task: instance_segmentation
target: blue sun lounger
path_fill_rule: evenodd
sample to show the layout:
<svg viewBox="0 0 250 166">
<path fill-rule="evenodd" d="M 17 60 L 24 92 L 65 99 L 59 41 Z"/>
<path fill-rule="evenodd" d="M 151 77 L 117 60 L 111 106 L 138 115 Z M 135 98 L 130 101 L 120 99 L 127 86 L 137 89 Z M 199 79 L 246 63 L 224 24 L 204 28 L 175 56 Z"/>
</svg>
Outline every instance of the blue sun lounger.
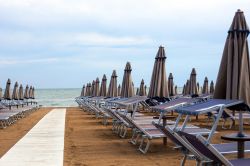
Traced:
<svg viewBox="0 0 250 166">
<path fill-rule="evenodd" d="M 199 135 L 196 136 L 180 131 L 178 133 L 187 144 L 189 144 L 189 146 L 184 145 L 193 155 L 194 153 L 197 163 L 197 165 L 206 165 L 204 164 L 217 165 L 236 166 L 249 166 L 250 160 L 250 158 L 246 159 L 237 159 L 229 160 L 223 156 L 221 152 L 220 153 L 220 149 L 221 148 L 215 147 L 219 145 L 214 145 L 206 142 L 208 141 L 203 137 Z M 230 144 L 224 144 L 227 145 L 223 147 L 225 147 L 234 151 L 235 151 Z M 248 147 L 249 149 L 249 145 L 248 143 Z"/>
</svg>

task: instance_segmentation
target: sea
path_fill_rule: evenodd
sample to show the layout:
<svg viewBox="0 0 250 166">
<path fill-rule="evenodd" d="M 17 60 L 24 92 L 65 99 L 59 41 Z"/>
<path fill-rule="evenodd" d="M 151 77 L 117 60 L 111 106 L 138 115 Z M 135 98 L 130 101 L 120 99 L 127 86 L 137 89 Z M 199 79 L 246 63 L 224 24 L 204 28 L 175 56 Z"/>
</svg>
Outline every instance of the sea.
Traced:
<svg viewBox="0 0 250 166">
<path fill-rule="evenodd" d="M 66 88 L 64 89 L 36 89 L 35 92 L 36 101 L 37 101 L 39 105 L 45 106 L 60 107 L 70 107 L 77 106 L 75 99 L 76 97 L 80 96 L 81 90 L 80 88 Z"/>
<path fill-rule="evenodd" d="M 75 102 L 75 98 L 79 96 L 80 96 L 81 90 L 81 88 L 66 88 L 62 89 L 36 89 L 35 92 L 36 101 L 39 103 L 37 104 L 47 107 L 47 106 L 52 107 L 72 107 L 77 106 L 77 103 Z M 178 86 L 178 93 L 180 93 L 182 92 L 182 88 L 179 88 Z"/>
</svg>

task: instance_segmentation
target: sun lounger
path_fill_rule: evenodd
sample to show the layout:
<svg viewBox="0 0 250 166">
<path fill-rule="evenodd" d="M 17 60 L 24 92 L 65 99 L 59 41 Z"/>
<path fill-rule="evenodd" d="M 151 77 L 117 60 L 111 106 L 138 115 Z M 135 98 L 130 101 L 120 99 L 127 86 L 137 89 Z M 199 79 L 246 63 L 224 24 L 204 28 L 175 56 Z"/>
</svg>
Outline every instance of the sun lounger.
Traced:
<svg viewBox="0 0 250 166">
<path fill-rule="evenodd" d="M 152 110 L 156 110 L 155 111 L 160 113 L 159 124 L 162 119 L 162 118 L 165 114 L 170 112 L 171 111 L 175 110 L 176 108 L 185 106 L 191 104 L 196 103 L 200 101 L 200 99 L 187 97 L 182 97 L 175 99 L 163 104 L 151 107 Z"/>
<path fill-rule="evenodd" d="M 223 121 L 222 128 L 226 129 L 225 125 L 228 120 L 230 121 L 229 129 L 233 128 L 232 127 L 235 123 L 235 121 L 239 121 L 240 120 L 239 115 L 239 113 L 235 113 L 235 114 L 228 112 L 230 111 L 224 110 L 222 114 L 221 118 Z M 214 123 L 214 120 L 215 122 L 217 115 L 218 117 L 218 111 L 213 112 L 209 113 L 208 114 L 208 119 L 212 119 Z M 248 113 L 243 113 L 242 116 L 243 120 L 248 120 L 248 124 L 250 121 L 250 114 Z"/>
<path fill-rule="evenodd" d="M 156 119 L 147 120 L 143 119 L 139 120 L 135 120 L 131 118 L 130 117 L 118 112 L 119 115 L 129 124 L 132 129 L 133 133 L 132 132 L 132 137 L 130 142 L 133 144 L 137 144 L 138 141 L 141 137 L 141 142 L 139 148 L 140 151 L 145 154 L 148 150 L 151 143 L 151 140 L 154 139 L 166 137 L 163 133 L 152 124 L 152 122 L 154 123 L 158 123 L 158 120 Z M 206 135 L 211 132 L 207 129 L 202 129 L 196 126 L 190 125 L 184 130 L 187 132 L 192 134 L 196 134 L 198 133 L 204 135 Z M 167 121 L 167 125 L 171 126 L 171 124 L 173 128 L 174 121 Z"/>
<path fill-rule="evenodd" d="M 37 109 L 37 107 L 30 106 L 26 106 L 24 107 L 16 108 L 12 108 L 11 110 L 8 108 L 1 107 L 0 112 L 0 126 L 1 128 L 5 128 L 10 125 L 14 123 L 18 120 L 26 116 L 30 113 Z"/>
<path fill-rule="evenodd" d="M 180 130 L 184 130 L 185 127 L 190 118 L 190 116 L 194 116 L 210 113 L 208 112 L 218 111 L 218 115 L 212 127 L 211 132 L 208 137 L 208 141 L 210 141 L 215 132 L 216 129 L 218 125 L 219 120 L 225 108 L 237 110 L 238 109 L 246 108 L 246 106 L 243 101 L 237 100 L 231 100 L 215 99 L 211 99 L 204 102 L 201 102 L 196 104 L 183 107 L 182 107 L 175 109 L 175 113 L 176 112 L 179 114 L 176 121 L 176 127 L 180 122 L 180 120 L 183 115 L 186 116 L 186 117 L 182 125 L 182 129 Z"/>
<path fill-rule="evenodd" d="M 224 151 L 228 150 L 231 151 L 235 151 L 235 145 L 233 148 L 233 144 L 225 144 L 224 149 L 222 144 L 218 146 L 222 146 L 220 148 L 216 148 L 217 145 L 215 145 L 207 143 L 206 139 L 199 135 L 195 136 L 179 131 L 178 133 L 190 146 L 185 147 L 192 153 L 196 155 L 197 165 L 207 164 L 209 163 L 212 165 L 217 165 L 236 166 L 248 166 L 250 162 L 250 159 L 239 159 L 229 160 L 223 156 L 221 152 L 219 151 Z M 249 142 L 248 145 L 248 149 L 249 147 Z"/>
</svg>

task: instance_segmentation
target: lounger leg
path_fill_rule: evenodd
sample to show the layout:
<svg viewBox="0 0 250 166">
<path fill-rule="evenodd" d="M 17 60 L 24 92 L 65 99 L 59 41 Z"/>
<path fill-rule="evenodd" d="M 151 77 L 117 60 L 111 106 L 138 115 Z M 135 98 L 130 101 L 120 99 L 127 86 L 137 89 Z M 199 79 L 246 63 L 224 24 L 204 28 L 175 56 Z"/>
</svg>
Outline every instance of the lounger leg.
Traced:
<svg viewBox="0 0 250 166">
<path fill-rule="evenodd" d="M 129 142 L 135 145 L 136 145 L 139 138 L 141 134 L 139 133 L 141 132 L 136 130 L 138 129 L 133 129 L 133 133 L 130 141 Z"/>
<path fill-rule="evenodd" d="M 3 130 L 4 126 L 3 121 L 1 121 L 1 127 Z"/>
<path fill-rule="evenodd" d="M 225 120 L 224 118 L 222 126 L 223 129 L 227 129 L 225 126 L 226 122 L 226 118 Z"/>
<path fill-rule="evenodd" d="M 231 129 L 235 123 L 235 120 L 232 120 L 230 124 L 229 130 L 230 129 Z"/>
<path fill-rule="evenodd" d="M 144 154 L 146 154 L 148 150 L 150 145 L 150 141 L 146 136 L 142 136 L 142 140 L 140 146 L 139 145 L 139 150 Z M 146 144 L 145 148 L 144 149 L 144 144 Z"/>
<path fill-rule="evenodd" d="M 107 126 L 107 118 L 104 114 L 103 118 L 103 122 L 102 120 L 103 125 Z"/>
<path fill-rule="evenodd" d="M 121 124 L 119 130 L 117 134 L 121 137 L 124 130 L 124 126 L 125 125 Z"/>
<path fill-rule="evenodd" d="M 123 135 L 119 135 L 122 137 L 120 138 L 125 138 L 127 133 L 128 128 L 125 126 L 123 126 L 123 133 L 120 133 Z"/>
<path fill-rule="evenodd" d="M 196 160 L 196 166 L 201 166 L 203 164 L 198 160 Z"/>
<path fill-rule="evenodd" d="M 181 161 L 181 166 L 184 166 L 186 162 L 187 157 L 186 153 Z"/>
<path fill-rule="evenodd" d="M 120 124 L 119 123 L 117 130 L 116 134 L 117 132 L 118 136 L 119 134 L 122 129 L 122 125 Z"/>
</svg>

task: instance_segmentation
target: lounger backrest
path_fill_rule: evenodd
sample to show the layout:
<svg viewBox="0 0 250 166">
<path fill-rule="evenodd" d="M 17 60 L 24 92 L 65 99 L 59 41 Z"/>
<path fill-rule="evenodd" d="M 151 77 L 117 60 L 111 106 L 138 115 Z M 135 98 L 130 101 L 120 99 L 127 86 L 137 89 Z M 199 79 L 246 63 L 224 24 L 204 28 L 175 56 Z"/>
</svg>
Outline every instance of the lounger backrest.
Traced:
<svg viewBox="0 0 250 166">
<path fill-rule="evenodd" d="M 167 136 L 167 138 L 171 139 L 172 142 L 179 146 L 185 147 L 184 146 L 178 139 L 175 138 L 175 137 L 171 132 L 162 126 L 156 123 L 153 123 L 155 126 L 157 128 L 163 133 Z"/>
<path fill-rule="evenodd" d="M 206 144 L 204 144 L 194 135 L 189 134 L 181 131 L 178 131 L 178 134 L 186 139 L 197 151 L 206 157 L 213 161 L 217 164 L 222 164 L 222 163 L 221 159 L 217 156 L 211 151 L 207 148 L 208 147 L 204 145 Z"/>
<path fill-rule="evenodd" d="M 120 117 L 124 119 L 127 123 L 134 126 L 130 119 L 124 114 L 119 112 L 117 112 Z"/>
</svg>

